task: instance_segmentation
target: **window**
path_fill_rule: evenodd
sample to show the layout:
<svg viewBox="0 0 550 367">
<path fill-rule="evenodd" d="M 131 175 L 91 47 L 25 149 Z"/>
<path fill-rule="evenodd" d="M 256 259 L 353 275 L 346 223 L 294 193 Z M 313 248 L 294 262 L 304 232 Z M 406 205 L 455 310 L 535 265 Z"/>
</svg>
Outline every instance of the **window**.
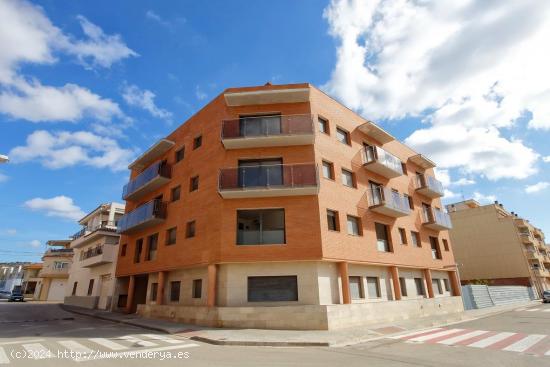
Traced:
<svg viewBox="0 0 550 367">
<path fill-rule="evenodd" d="M 380 298 L 381 296 L 378 277 L 367 277 L 367 284 L 368 294 L 369 298 Z"/>
<path fill-rule="evenodd" d="M 176 201 L 180 199 L 181 187 L 180 185 L 177 186 L 171 189 L 171 202 L 172 202 Z"/>
<path fill-rule="evenodd" d="M 337 126 L 336 133 L 337 140 L 344 144 L 349 145 L 351 145 L 350 137 L 349 132 Z"/>
<path fill-rule="evenodd" d="M 349 279 L 350 294 L 352 299 L 360 299 L 364 298 L 364 294 L 363 289 L 362 280 L 360 276 L 350 276 Z"/>
<path fill-rule="evenodd" d="M 71 292 L 72 296 L 73 296 L 77 295 L 76 294 L 78 282 L 74 282 L 73 285 L 72 294 Z"/>
<path fill-rule="evenodd" d="M 402 169 L 402 171 L 404 175 L 408 175 L 406 163 L 401 162 L 403 163 L 401 163 Z"/>
<path fill-rule="evenodd" d="M 406 281 L 406 279 L 402 277 L 400 277 L 399 280 L 401 291 L 402 296 L 407 297 L 408 295 Z"/>
<path fill-rule="evenodd" d="M 437 289 L 438 294 L 443 294 L 443 291 L 440 280 L 436 278 L 433 278 L 432 281 L 432 287 L 434 290 Z"/>
<path fill-rule="evenodd" d="M 190 238 L 195 237 L 196 227 L 196 223 L 195 221 L 191 221 L 186 224 L 186 238 Z"/>
<path fill-rule="evenodd" d="M 285 301 L 297 301 L 298 297 L 297 276 L 256 276 L 252 277 L 248 277 L 248 302 L 262 302 Z"/>
<path fill-rule="evenodd" d="M 347 218 L 347 230 L 349 235 L 360 236 L 362 235 L 362 231 L 360 219 L 359 218 L 354 216 L 348 215 Z"/>
<path fill-rule="evenodd" d="M 89 284 L 87 294 L 89 296 L 91 296 L 93 291 L 94 283 L 94 279 L 90 279 L 89 282 Z"/>
<path fill-rule="evenodd" d="M 284 209 L 262 209 L 258 210 L 237 210 L 237 245 L 249 245 L 272 244 L 283 244 L 286 242 L 285 233 L 285 214 Z"/>
<path fill-rule="evenodd" d="M 243 160 L 239 160 L 238 167 L 238 181 L 239 187 L 254 187 L 283 185 L 283 160 L 280 158 L 274 158 L 272 159 L 263 159 Z"/>
<path fill-rule="evenodd" d="M 175 159 L 176 163 L 177 163 L 184 159 L 185 153 L 185 147 L 183 147 L 181 148 L 175 152 Z"/>
<path fill-rule="evenodd" d="M 388 230 L 387 225 L 379 223 L 375 223 L 375 228 L 377 239 L 377 247 L 378 251 L 386 252 L 390 252 L 391 251 L 391 247 L 388 234 Z"/>
<path fill-rule="evenodd" d="M 433 260 L 434 259 L 442 259 L 441 253 L 440 251 L 438 239 L 435 237 L 430 236 L 429 239 L 430 239 L 430 243 L 432 255 Z"/>
<path fill-rule="evenodd" d="M 55 261 L 54 264 L 54 269 L 58 269 L 59 270 L 68 268 L 68 264 L 67 262 L 63 262 Z"/>
<path fill-rule="evenodd" d="M 158 283 L 151 283 L 151 287 L 150 298 L 151 301 L 156 301 L 157 297 L 158 285 Z"/>
<path fill-rule="evenodd" d="M 199 176 L 195 176 L 191 178 L 190 181 L 189 191 L 192 192 L 198 190 L 199 186 Z"/>
<path fill-rule="evenodd" d="M 355 178 L 355 177 L 354 173 L 348 170 L 344 169 L 342 169 L 342 176 L 341 174 L 342 183 L 343 185 L 354 188 L 356 187 Z"/>
<path fill-rule="evenodd" d="M 406 245 L 408 244 L 407 239 L 406 232 L 404 228 L 398 228 L 400 236 L 401 244 Z"/>
<path fill-rule="evenodd" d="M 412 199 L 413 198 L 406 194 L 403 194 L 403 195 L 407 201 L 409 206 L 411 210 L 414 210 L 414 204 Z"/>
<path fill-rule="evenodd" d="M 328 229 L 334 231 L 338 231 L 340 230 L 339 223 L 339 215 L 337 211 L 335 211 L 327 209 L 327 215 Z"/>
<path fill-rule="evenodd" d="M 445 251 L 449 251 L 449 247 L 448 240 L 446 239 L 442 239 L 443 244 L 444 248 Z"/>
<path fill-rule="evenodd" d="M 192 285 L 192 298 L 201 298 L 202 296 L 202 279 L 194 279 Z"/>
<path fill-rule="evenodd" d="M 449 280 L 445 278 L 443 280 L 444 288 L 446 292 L 450 292 L 450 287 Z"/>
<path fill-rule="evenodd" d="M 158 233 L 156 233 L 148 237 L 147 257 L 146 259 L 147 261 L 151 261 L 156 259 L 156 255 L 158 242 Z"/>
<path fill-rule="evenodd" d="M 327 120 L 320 117 L 318 117 L 318 121 L 319 131 L 328 135 L 329 133 L 329 129 L 328 122 Z"/>
<path fill-rule="evenodd" d="M 123 244 L 121 247 L 121 257 L 125 257 L 126 256 L 127 248 L 127 244 Z"/>
<path fill-rule="evenodd" d="M 166 245 L 171 245 L 176 244 L 176 235 L 177 227 L 175 227 L 168 229 L 166 232 Z"/>
<path fill-rule="evenodd" d="M 143 247 L 143 239 L 138 239 L 136 242 L 134 257 L 134 263 L 139 263 L 141 259 L 141 255 Z"/>
<path fill-rule="evenodd" d="M 334 180 L 334 168 L 333 163 L 327 162 L 328 161 L 323 161 L 322 165 L 323 177 L 329 179 Z"/>
<path fill-rule="evenodd" d="M 412 243 L 415 247 L 421 247 L 421 241 L 419 232 L 413 231 L 411 231 L 411 235 Z"/>
<path fill-rule="evenodd" d="M 170 283 L 170 301 L 173 302 L 178 302 L 180 297 L 180 281 L 173 281 L 171 282 Z"/>
<path fill-rule="evenodd" d="M 414 278 L 414 279 L 416 290 L 417 295 L 422 296 L 426 295 L 425 294 L 423 282 L 423 279 L 421 278 Z"/>
<path fill-rule="evenodd" d="M 195 137 L 193 141 L 193 148 L 194 150 L 199 148 L 202 144 L 202 135 Z"/>
</svg>

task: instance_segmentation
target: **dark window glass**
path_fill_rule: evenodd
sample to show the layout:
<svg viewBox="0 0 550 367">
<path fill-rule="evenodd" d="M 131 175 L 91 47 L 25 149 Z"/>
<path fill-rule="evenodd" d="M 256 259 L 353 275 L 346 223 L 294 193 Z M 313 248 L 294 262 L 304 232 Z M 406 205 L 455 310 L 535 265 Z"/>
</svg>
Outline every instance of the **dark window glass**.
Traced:
<svg viewBox="0 0 550 367">
<path fill-rule="evenodd" d="M 444 248 L 445 251 L 449 251 L 449 247 L 448 240 L 446 239 L 442 239 L 443 244 Z"/>
<path fill-rule="evenodd" d="M 94 279 L 90 279 L 89 282 L 89 284 L 87 294 L 89 296 L 91 296 L 93 291 L 94 283 Z"/>
<path fill-rule="evenodd" d="M 171 302 L 175 302 L 179 301 L 180 297 L 180 281 L 172 281 L 170 284 L 170 300 Z"/>
<path fill-rule="evenodd" d="M 341 176 L 342 180 L 342 184 L 346 186 L 354 188 L 356 187 L 355 180 L 353 172 L 350 171 L 345 169 L 342 169 L 342 174 Z"/>
<path fill-rule="evenodd" d="M 388 234 L 388 229 L 387 225 L 379 223 L 375 223 L 375 227 L 377 239 L 377 247 L 378 251 L 386 252 L 390 252 L 391 251 L 391 247 Z"/>
<path fill-rule="evenodd" d="M 202 144 L 202 134 L 201 136 L 195 137 L 193 143 L 193 149 L 195 149 L 199 148 Z"/>
<path fill-rule="evenodd" d="M 127 244 L 123 244 L 121 247 L 121 257 L 122 257 L 126 256 L 127 248 Z"/>
<path fill-rule="evenodd" d="M 201 298 L 202 296 L 202 279 L 196 279 L 194 280 L 193 281 L 192 294 L 192 298 Z"/>
<path fill-rule="evenodd" d="M 399 228 L 399 232 L 400 236 L 401 244 L 405 244 L 404 245 L 408 244 L 407 239 L 406 232 L 404 228 Z"/>
<path fill-rule="evenodd" d="M 187 223 L 186 228 L 186 238 L 191 238 L 195 236 L 195 221 L 191 221 Z"/>
<path fill-rule="evenodd" d="M 368 294 L 369 298 L 380 298 L 381 296 L 378 277 L 367 277 L 367 284 Z"/>
<path fill-rule="evenodd" d="M 276 114 L 277 115 L 268 115 L 246 116 L 240 118 L 239 122 L 239 126 L 242 136 L 261 136 L 278 135 L 282 133 L 282 129 L 281 116 Z"/>
<path fill-rule="evenodd" d="M 156 301 L 157 299 L 158 283 L 151 283 L 151 287 L 150 298 L 151 301 Z"/>
<path fill-rule="evenodd" d="M 195 176 L 190 179 L 190 186 L 189 190 L 190 192 L 198 190 L 199 186 L 199 176 Z"/>
<path fill-rule="evenodd" d="M 156 255 L 158 243 L 158 233 L 156 233 L 148 237 L 147 257 L 146 260 L 151 261 L 156 259 Z"/>
<path fill-rule="evenodd" d="M 78 282 L 74 282 L 73 285 L 72 294 L 73 296 L 76 295 L 77 286 Z"/>
<path fill-rule="evenodd" d="M 237 210 L 237 245 L 243 245 L 272 244 L 285 244 L 285 226 L 284 209 L 264 209 L 260 210 Z"/>
<path fill-rule="evenodd" d="M 449 280 L 445 278 L 444 280 L 443 278 L 444 288 L 446 292 L 450 292 L 450 285 Z"/>
<path fill-rule="evenodd" d="M 141 260 L 141 255 L 143 248 L 143 239 L 138 239 L 136 242 L 134 257 L 134 263 L 139 263 Z"/>
<path fill-rule="evenodd" d="M 406 279 L 402 277 L 399 278 L 399 279 L 401 291 L 402 296 L 406 297 L 407 296 L 408 296 L 406 281 Z"/>
<path fill-rule="evenodd" d="M 411 235 L 412 243 L 415 247 L 421 247 L 420 233 L 419 235 L 419 233 L 415 231 L 411 231 Z"/>
<path fill-rule="evenodd" d="M 166 231 L 166 245 L 169 245 L 176 244 L 176 235 L 177 229 L 178 228 L 174 227 L 169 229 Z"/>
<path fill-rule="evenodd" d="M 338 127 L 336 130 L 336 134 L 337 140 L 344 144 L 349 145 L 351 145 L 350 139 L 349 132 L 343 129 Z"/>
<path fill-rule="evenodd" d="M 429 236 L 430 242 L 430 247 L 431 245 L 432 258 L 434 259 L 440 259 L 442 258 L 438 240 L 436 237 Z"/>
<path fill-rule="evenodd" d="M 172 202 L 176 201 L 180 199 L 181 190 L 181 186 L 177 186 L 171 189 L 171 200 Z"/>
<path fill-rule="evenodd" d="M 422 278 L 414 278 L 416 290 L 417 295 L 422 296 L 426 295 L 425 294 L 425 292 Z"/>
<path fill-rule="evenodd" d="M 359 218 L 354 216 L 348 215 L 347 218 L 347 230 L 348 234 L 356 236 L 361 236 L 362 232 L 361 223 Z"/>
<path fill-rule="evenodd" d="M 322 165 L 323 177 L 329 179 L 334 180 L 334 167 L 332 163 L 325 161 L 323 161 Z"/>
<path fill-rule="evenodd" d="M 329 134 L 328 121 L 320 117 L 318 117 L 318 121 L 319 131 L 326 134 Z"/>
<path fill-rule="evenodd" d="M 327 210 L 327 215 L 328 229 L 334 231 L 339 231 L 339 225 L 338 212 L 336 211 L 331 210 Z"/>
<path fill-rule="evenodd" d="M 252 160 L 239 160 L 238 178 L 239 186 L 242 187 L 251 187 L 272 186 L 283 185 L 283 170 L 282 159 L 278 158 L 276 159 Z"/>
<path fill-rule="evenodd" d="M 298 295 L 297 276 L 258 276 L 256 277 L 248 277 L 248 302 L 260 302 L 283 301 L 298 301 Z"/>
<path fill-rule="evenodd" d="M 362 278 L 358 276 L 350 276 L 349 279 L 350 295 L 352 299 L 359 299 L 364 298 L 363 286 L 362 282 Z"/>
<path fill-rule="evenodd" d="M 184 159 L 185 153 L 185 149 L 183 146 L 182 148 L 176 151 L 175 154 L 175 159 L 176 163 Z"/>
<path fill-rule="evenodd" d="M 433 278 L 432 281 L 432 288 L 435 290 L 437 290 L 438 294 L 443 294 L 443 291 L 440 280 L 436 278 Z"/>
</svg>

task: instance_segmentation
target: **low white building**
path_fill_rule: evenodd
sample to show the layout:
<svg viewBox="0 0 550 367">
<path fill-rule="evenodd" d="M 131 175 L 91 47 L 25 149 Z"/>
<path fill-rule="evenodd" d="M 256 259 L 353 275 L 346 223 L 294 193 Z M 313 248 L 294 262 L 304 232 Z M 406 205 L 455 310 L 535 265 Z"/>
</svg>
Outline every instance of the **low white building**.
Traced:
<svg viewBox="0 0 550 367">
<path fill-rule="evenodd" d="M 43 265 L 37 276 L 40 280 L 36 286 L 35 290 L 34 299 L 42 301 L 63 301 L 65 290 L 67 283 L 68 273 L 71 266 L 73 255 L 73 251 L 69 248 L 70 240 L 51 240 L 46 243 L 49 248 L 42 257 Z"/>
</svg>

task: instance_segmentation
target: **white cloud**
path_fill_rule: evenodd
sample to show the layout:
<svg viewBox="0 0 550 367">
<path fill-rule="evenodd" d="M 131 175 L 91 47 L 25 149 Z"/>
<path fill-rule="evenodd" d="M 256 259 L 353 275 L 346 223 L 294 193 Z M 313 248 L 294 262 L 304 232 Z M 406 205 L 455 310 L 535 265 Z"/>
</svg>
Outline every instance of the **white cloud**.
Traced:
<svg viewBox="0 0 550 367">
<path fill-rule="evenodd" d="M 52 133 L 42 130 L 38 130 L 28 135 L 26 146 L 19 146 L 11 150 L 10 157 L 14 163 L 19 163 L 34 160 L 38 160 L 43 166 L 53 169 L 57 169 L 81 164 L 99 168 L 109 168 L 115 171 L 124 170 L 135 154 L 133 150 L 121 148 L 115 140 L 107 138 L 85 131 L 70 132 L 66 131 L 61 131 Z"/>
<path fill-rule="evenodd" d="M 447 200 L 456 198 L 460 196 L 461 195 L 453 191 L 446 189 L 445 188 L 443 199 Z"/>
<path fill-rule="evenodd" d="M 463 186 L 472 185 L 476 183 L 476 181 L 468 178 L 463 177 L 459 179 L 454 181 L 453 180 L 453 185 L 458 186 Z"/>
<path fill-rule="evenodd" d="M 24 203 L 24 206 L 34 211 L 41 212 L 45 212 L 47 216 L 51 216 L 74 220 L 80 220 L 85 214 L 79 207 L 75 205 L 72 198 L 63 195 L 47 199 L 41 198 L 36 198 L 29 200 Z"/>
<path fill-rule="evenodd" d="M 9 178 L 10 177 L 2 173 L 0 173 L 0 183 L 6 182 Z"/>
<path fill-rule="evenodd" d="M 29 242 L 29 244 L 31 247 L 36 248 L 40 247 L 41 243 L 39 240 L 33 240 Z"/>
<path fill-rule="evenodd" d="M 525 188 L 525 192 L 530 194 L 539 192 L 549 187 L 550 186 L 550 182 L 538 182 L 538 183 L 531 185 L 527 185 Z"/>
<path fill-rule="evenodd" d="M 549 163 L 550 163 L 550 156 L 546 156 L 542 158 L 544 162 Z"/>
<path fill-rule="evenodd" d="M 494 195 L 487 195 L 481 194 L 481 193 L 476 191 L 475 193 L 474 191 L 473 199 L 481 203 L 488 203 L 496 201 L 496 196 Z"/>
<path fill-rule="evenodd" d="M 458 2 L 450 0 L 424 1 L 391 0 L 385 1 L 352 0 L 333 0 L 323 15 L 329 21 L 331 35 L 338 40 L 337 61 L 330 80 L 323 88 L 349 106 L 371 119 L 399 119 L 409 116 L 421 118 L 427 123 L 424 128 L 413 133 L 405 142 L 432 158 L 443 168 L 460 168 L 469 174 L 481 174 L 491 179 L 509 178 L 524 178 L 536 172 L 535 164 L 539 156 L 521 141 L 504 137 L 501 130 L 512 125 L 528 111 L 533 115 L 528 127 L 542 129 L 550 129 L 550 75 L 547 71 L 550 55 L 546 44 L 550 36 L 550 3 L 531 0 L 512 2 Z"/>
<path fill-rule="evenodd" d="M 143 109 L 149 112 L 152 116 L 163 119 L 170 120 L 172 117 L 172 113 L 164 109 L 157 107 L 154 101 L 156 95 L 148 89 L 143 90 L 135 85 L 128 85 L 124 87 L 122 95 L 124 99 L 129 105 Z"/>
<path fill-rule="evenodd" d="M 11 236 L 15 236 L 17 234 L 17 230 L 13 228 L 7 228 L 9 229 L 0 230 L 0 233 L 3 234 Z"/>
<path fill-rule="evenodd" d="M 155 22 L 173 31 L 178 24 L 182 24 L 186 22 L 186 19 L 183 17 L 177 17 L 174 21 L 170 21 L 165 19 L 158 14 L 152 10 L 147 10 L 145 14 L 146 18 Z"/>
<path fill-rule="evenodd" d="M 195 94 L 196 98 L 200 101 L 204 100 L 209 96 L 200 88 L 201 87 L 197 85 L 195 89 Z"/>
</svg>

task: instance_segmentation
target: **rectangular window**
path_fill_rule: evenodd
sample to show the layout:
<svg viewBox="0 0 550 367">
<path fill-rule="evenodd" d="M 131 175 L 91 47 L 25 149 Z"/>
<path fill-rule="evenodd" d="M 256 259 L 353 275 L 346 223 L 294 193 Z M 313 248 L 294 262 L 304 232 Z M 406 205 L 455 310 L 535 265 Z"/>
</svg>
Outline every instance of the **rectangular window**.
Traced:
<svg viewBox="0 0 550 367">
<path fill-rule="evenodd" d="M 285 235 L 285 214 L 284 209 L 262 209 L 258 210 L 237 210 L 237 245 L 284 244 L 286 240 Z"/>
<path fill-rule="evenodd" d="M 180 281 L 173 281 L 171 282 L 170 283 L 170 301 L 173 302 L 178 302 L 180 298 L 180 285 L 181 285 Z"/>
<path fill-rule="evenodd" d="M 143 239 L 138 239 L 136 242 L 135 248 L 134 259 L 134 263 L 139 263 L 141 260 L 141 256 L 143 248 Z"/>
<path fill-rule="evenodd" d="M 248 187 L 253 187 L 272 186 L 283 185 L 284 171 L 282 158 L 272 158 L 270 159 L 239 160 L 238 165 L 238 185 L 243 188 Z"/>
<path fill-rule="evenodd" d="M 322 164 L 323 177 L 329 179 L 334 180 L 334 167 L 333 163 L 325 161 L 323 161 Z"/>
<path fill-rule="evenodd" d="M 121 257 L 125 257 L 126 256 L 127 248 L 127 244 L 123 244 L 121 247 Z"/>
<path fill-rule="evenodd" d="M 404 194 L 403 195 L 407 201 L 410 209 L 413 210 L 414 210 L 414 206 L 412 197 L 408 196 L 410 195 Z"/>
<path fill-rule="evenodd" d="M 442 239 L 443 244 L 444 248 L 445 251 L 449 251 L 449 247 L 448 240 L 446 239 Z"/>
<path fill-rule="evenodd" d="M 176 237 L 177 227 L 175 227 L 168 229 L 166 232 L 166 245 L 171 245 L 176 244 Z"/>
<path fill-rule="evenodd" d="M 175 159 L 176 163 L 179 162 L 184 159 L 185 153 L 185 147 L 183 147 L 181 148 L 175 152 Z"/>
<path fill-rule="evenodd" d="M 411 235 L 412 243 L 415 247 L 421 247 L 421 243 L 420 236 L 419 232 L 413 231 L 411 231 Z"/>
<path fill-rule="evenodd" d="M 151 287 L 150 298 L 151 301 L 156 301 L 157 297 L 158 287 L 158 283 L 151 283 Z"/>
<path fill-rule="evenodd" d="M 318 117 L 318 121 L 319 131 L 328 135 L 329 133 L 328 121 L 327 120 L 320 117 Z"/>
<path fill-rule="evenodd" d="M 195 137 L 193 141 L 193 148 L 194 150 L 197 149 L 202 146 L 202 135 Z"/>
<path fill-rule="evenodd" d="M 339 215 L 337 211 L 335 211 L 327 209 L 327 217 L 328 229 L 334 231 L 338 231 L 340 230 L 339 223 Z"/>
<path fill-rule="evenodd" d="M 434 259 L 442 259 L 441 252 L 439 246 L 438 238 L 430 236 L 429 239 L 430 239 L 430 243 L 432 255 L 433 260 Z"/>
<path fill-rule="evenodd" d="M 380 298 L 381 296 L 380 290 L 379 281 L 378 277 L 367 277 L 367 284 L 368 294 L 369 298 Z"/>
<path fill-rule="evenodd" d="M 89 282 L 89 284 L 87 294 L 89 296 L 91 296 L 93 291 L 94 283 L 94 279 L 90 279 Z"/>
<path fill-rule="evenodd" d="M 202 279 L 194 279 L 192 283 L 192 298 L 201 298 L 202 296 Z"/>
<path fill-rule="evenodd" d="M 360 299 L 364 298 L 364 294 L 363 290 L 362 279 L 360 276 L 350 276 L 349 279 L 350 294 L 352 299 Z"/>
<path fill-rule="evenodd" d="M 263 302 L 286 301 L 298 301 L 298 295 L 297 276 L 256 276 L 252 277 L 248 277 L 248 302 Z"/>
<path fill-rule="evenodd" d="M 440 280 L 436 278 L 433 278 L 432 281 L 432 287 L 435 291 L 436 289 L 439 295 L 443 294 L 443 291 Z"/>
<path fill-rule="evenodd" d="M 192 192 L 198 190 L 199 186 L 199 176 L 195 176 L 191 178 L 190 181 L 189 191 Z"/>
<path fill-rule="evenodd" d="M 425 296 L 425 292 L 422 278 L 414 278 L 414 279 L 416 290 L 417 295 L 421 296 Z"/>
<path fill-rule="evenodd" d="M 186 238 L 190 238 L 195 237 L 196 226 L 195 221 L 191 221 L 186 224 Z"/>
<path fill-rule="evenodd" d="M 444 287 L 444 288 L 446 292 L 450 292 L 450 287 L 449 280 L 445 278 L 443 279 Z"/>
<path fill-rule="evenodd" d="M 391 246 L 388 233 L 388 229 L 387 225 L 379 223 L 375 223 L 375 228 L 377 239 L 377 247 L 378 251 L 385 252 L 391 252 Z"/>
<path fill-rule="evenodd" d="M 344 144 L 349 145 L 351 145 L 350 136 L 349 132 L 339 127 L 337 127 L 336 132 L 336 136 L 337 140 Z"/>
<path fill-rule="evenodd" d="M 347 218 L 347 230 L 349 235 L 360 236 L 362 235 L 362 228 L 361 223 L 359 218 L 354 216 L 348 215 Z"/>
<path fill-rule="evenodd" d="M 156 259 L 156 255 L 158 242 L 158 233 L 156 233 L 148 237 L 147 256 L 146 261 L 151 261 Z"/>
<path fill-rule="evenodd" d="M 77 287 L 78 282 L 74 282 L 73 285 L 72 293 L 70 293 L 74 296 L 76 295 Z"/>
<path fill-rule="evenodd" d="M 402 296 L 407 297 L 408 295 L 406 281 L 406 279 L 402 277 L 400 277 L 399 280 L 401 291 Z"/>
<path fill-rule="evenodd" d="M 402 161 L 401 165 L 402 167 L 402 171 L 404 175 L 408 175 L 408 173 L 406 163 L 403 163 Z"/>
<path fill-rule="evenodd" d="M 356 186 L 354 173 L 348 170 L 344 169 L 342 169 L 342 173 L 341 177 L 342 181 L 342 184 L 349 187 L 355 188 Z"/>
<path fill-rule="evenodd" d="M 171 189 L 171 202 L 172 202 L 176 201 L 180 199 L 181 190 L 181 186 L 179 185 Z"/>
<path fill-rule="evenodd" d="M 408 244 L 407 239 L 406 232 L 404 228 L 398 228 L 400 236 L 401 244 L 406 245 Z"/>
</svg>

